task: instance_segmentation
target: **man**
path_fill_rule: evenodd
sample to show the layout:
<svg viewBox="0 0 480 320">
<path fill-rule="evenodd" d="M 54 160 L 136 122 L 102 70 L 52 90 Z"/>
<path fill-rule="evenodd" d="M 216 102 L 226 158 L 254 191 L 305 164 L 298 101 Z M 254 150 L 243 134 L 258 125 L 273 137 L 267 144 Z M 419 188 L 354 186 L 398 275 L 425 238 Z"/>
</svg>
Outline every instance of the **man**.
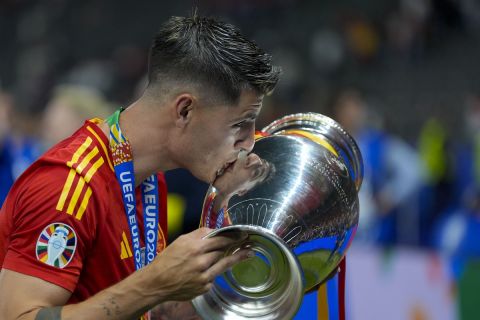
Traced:
<svg viewBox="0 0 480 320">
<path fill-rule="evenodd" d="M 12 104 L 11 99 L 8 95 L 1 91 L 0 92 L 0 182 L 0 205 L 2 204 L 10 188 L 13 183 L 14 178 L 12 166 L 13 166 L 13 156 L 11 155 L 11 151 L 8 147 L 8 134 L 10 130 L 10 115 L 12 108 Z"/>
<path fill-rule="evenodd" d="M 88 87 L 73 85 L 61 85 L 55 87 L 51 98 L 48 102 L 42 116 L 41 123 L 41 136 L 44 146 L 48 148 L 74 133 L 75 130 L 83 124 L 84 120 L 94 117 L 104 118 L 110 114 L 114 109 L 112 105 L 106 100 L 100 92 Z"/>
<path fill-rule="evenodd" d="M 159 225 L 150 223 L 149 207 L 164 191 L 149 193 L 154 186 L 155 173 L 181 167 L 187 169 L 199 179 L 214 184 L 225 199 L 238 190 L 222 179 L 221 173 L 236 171 L 243 176 L 256 176 L 262 161 L 254 154 L 238 157 L 253 148 L 255 120 L 261 108 L 263 96 L 272 91 L 281 71 L 271 65 L 270 57 L 250 41 L 244 38 L 235 27 L 210 19 L 195 16 L 190 18 L 175 17 L 166 22 L 154 39 L 150 53 L 149 68 L 149 84 L 143 96 L 122 112 L 117 112 L 105 121 L 89 121 L 70 137 L 52 148 L 16 182 L 0 212 L 0 319 L 135 319 L 157 305 L 170 301 L 187 301 L 209 290 L 216 275 L 252 254 L 249 250 L 242 250 L 231 256 L 223 257 L 224 250 L 242 240 L 242 236 L 203 239 L 211 230 L 203 228 L 180 237 L 150 261 L 152 241 L 147 231 Z M 132 190 L 133 176 L 137 189 L 137 202 Z M 162 243 L 161 228 L 154 244 Z"/>
</svg>

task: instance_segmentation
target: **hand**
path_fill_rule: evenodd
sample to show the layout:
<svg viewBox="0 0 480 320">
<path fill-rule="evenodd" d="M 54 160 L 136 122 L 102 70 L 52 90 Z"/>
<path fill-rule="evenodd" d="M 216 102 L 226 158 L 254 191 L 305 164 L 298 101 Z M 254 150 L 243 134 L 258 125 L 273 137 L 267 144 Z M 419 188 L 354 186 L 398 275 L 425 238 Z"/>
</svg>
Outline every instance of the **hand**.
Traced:
<svg viewBox="0 0 480 320">
<path fill-rule="evenodd" d="M 180 301 L 189 300 L 210 290 L 215 277 L 251 255 L 251 251 L 243 249 L 232 255 L 224 256 L 224 252 L 230 247 L 239 244 L 247 238 L 247 234 L 241 233 L 230 233 L 227 235 L 217 236 L 210 238 L 204 238 L 213 229 L 201 228 L 188 234 L 182 235 L 163 251 L 156 258 L 151 264 L 144 268 L 152 277 L 151 285 L 153 286 L 153 292 L 157 292 L 161 301 Z"/>
</svg>

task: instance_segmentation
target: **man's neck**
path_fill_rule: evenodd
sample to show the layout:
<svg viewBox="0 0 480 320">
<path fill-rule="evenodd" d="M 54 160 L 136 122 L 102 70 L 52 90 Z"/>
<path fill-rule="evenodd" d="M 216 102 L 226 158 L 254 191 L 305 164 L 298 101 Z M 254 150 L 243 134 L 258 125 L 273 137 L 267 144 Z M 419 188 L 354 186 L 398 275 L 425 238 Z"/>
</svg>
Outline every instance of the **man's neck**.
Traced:
<svg viewBox="0 0 480 320">
<path fill-rule="evenodd" d="M 161 121 L 154 121 L 159 114 L 152 115 L 147 112 L 148 106 L 144 106 L 141 101 L 137 101 L 122 112 L 119 120 L 119 124 L 123 134 L 127 138 L 130 143 L 133 156 L 134 166 L 135 182 L 136 186 L 140 185 L 146 178 L 155 173 L 171 169 L 175 166 L 169 161 L 168 150 L 166 146 L 167 136 L 167 130 Z M 106 123 L 102 123 L 101 128 L 108 138 L 110 127 Z"/>
</svg>

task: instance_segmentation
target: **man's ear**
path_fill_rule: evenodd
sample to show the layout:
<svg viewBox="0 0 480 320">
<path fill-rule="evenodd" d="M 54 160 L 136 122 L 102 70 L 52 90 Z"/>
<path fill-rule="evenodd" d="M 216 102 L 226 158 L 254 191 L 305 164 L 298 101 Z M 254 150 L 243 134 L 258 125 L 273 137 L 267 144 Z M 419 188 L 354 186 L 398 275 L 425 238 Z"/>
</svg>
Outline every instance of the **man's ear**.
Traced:
<svg viewBox="0 0 480 320">
<path fill-rule="evenodd" d="M 176 126 L 181 128 L 186 126 L 191 120 L 194 107 L 194 104 L 196 100 L 191 94 L 181 94 L 176 98 L 174 107 L 175 113 L 175 122 Z"/>
</svg>

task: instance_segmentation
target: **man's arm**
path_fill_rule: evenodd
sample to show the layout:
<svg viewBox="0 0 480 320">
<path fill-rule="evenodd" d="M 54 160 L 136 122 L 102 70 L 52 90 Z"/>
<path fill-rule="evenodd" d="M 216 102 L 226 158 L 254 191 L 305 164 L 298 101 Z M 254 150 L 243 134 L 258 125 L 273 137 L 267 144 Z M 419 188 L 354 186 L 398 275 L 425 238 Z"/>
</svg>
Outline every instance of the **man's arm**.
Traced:
<svg viewBox="0 0 480 320">
<path fill-rule="evenodd" d="M 182 301 L 189 300 L 209 290 L 215 277 L 238 262 L 248 257 L 248 250 L 243 250 L 233 256 L 223 257 L 224 250 L 239 241 L 243 240 L 244 235 L 235 235 L 231 237 L 215 237 L 208 239 L 202 239 L 212 230 L 205 228 L 201 228 L 189 234 L 181 236 L 168 247 L 149 265 L 141 269 L 115 285 L 100 292 L 86 301 L 76 304 L 66 305 L 71 293 L 63 288 L 40 279 L 4 269 L 0 273 L 0 319 L 10 320 L 75 319 L 135 319 L 156 305 L 168 301 Z"/>
<path fill-rule="evenodd" d="M 154 320 L 202 320 L 194 308 L 191 302 L 187 301 L 169 301 L 171 302 L 166 302 L 159 305 L 154 308 L 151 313 L 151 319 Z"/>
</svg>

